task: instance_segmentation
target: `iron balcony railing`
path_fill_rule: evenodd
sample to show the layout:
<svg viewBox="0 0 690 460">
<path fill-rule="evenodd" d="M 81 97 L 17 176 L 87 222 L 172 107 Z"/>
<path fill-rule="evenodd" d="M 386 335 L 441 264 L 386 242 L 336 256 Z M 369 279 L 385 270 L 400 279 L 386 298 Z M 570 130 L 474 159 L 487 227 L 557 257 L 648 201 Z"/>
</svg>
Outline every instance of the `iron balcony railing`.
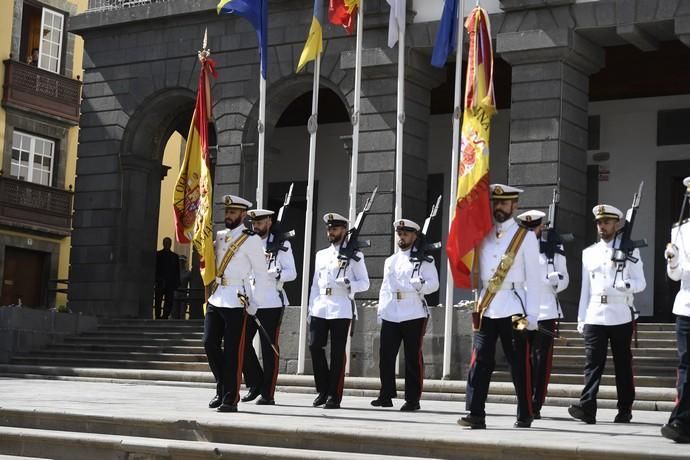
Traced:
<svg viewBox="0 0 690 460">
<path fill-rule="evenodd" d="M 169 0 L 89 0 L 87 12 L 92 12 L 114 10 L 124 8 L 134 7 L 148 4 L 165 2 Z"/>
<path fill-rule="evenodd" d="M 3 105 L 38 113 L 62 119 L 74 125 L 78 124 L 80 112 L 80 102 L 81 82 L 28 64 L 13 60 L 5 60 L 5 77 L 2 101 Z"/>
<path fill-rule="evenodd" d="M 19 227 L 46 233 L 65 236 L 71 234 L 73 192 L 24 181 L 5 176 L 0 176 L 0 223 L 14 227 Z"/>
</svg>

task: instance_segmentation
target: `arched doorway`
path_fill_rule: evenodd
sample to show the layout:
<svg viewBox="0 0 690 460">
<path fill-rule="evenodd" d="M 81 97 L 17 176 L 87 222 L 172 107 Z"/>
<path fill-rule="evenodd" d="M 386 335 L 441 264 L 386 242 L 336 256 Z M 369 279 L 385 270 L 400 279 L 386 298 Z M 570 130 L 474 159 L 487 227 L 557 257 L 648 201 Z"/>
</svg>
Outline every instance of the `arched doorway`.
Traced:
<svg viewBox="0 0 690 460">
<path fill-rule="evenodd" d="M 140 107 L 130 119 L 124 132 L 120 155 L 122 184 L 121 199 L 122 207 L 118 233 L 122 259 L 118 265 L 118 285 L 123 288 L 117 293 L 120 315 L 150 318 L 155 277 L 155 256 L 157 247 L 161 189 L 161 184 L 168 172 L 169 166 L 162 163 L 166 146 L 174 132 L 186 137 L 193 110 L 195 93 L 185 88 L 165 89 L 154 95 Z"/>
</svg>

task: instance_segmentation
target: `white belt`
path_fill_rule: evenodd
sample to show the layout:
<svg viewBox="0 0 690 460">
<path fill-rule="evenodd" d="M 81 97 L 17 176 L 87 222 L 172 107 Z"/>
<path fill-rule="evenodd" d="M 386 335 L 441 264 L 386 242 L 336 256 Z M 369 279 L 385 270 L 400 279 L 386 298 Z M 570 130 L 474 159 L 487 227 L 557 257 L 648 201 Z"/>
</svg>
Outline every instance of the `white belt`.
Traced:
<svg viewBox="0 0 690 460">
<path fill-rule="evenodd" d="M 348 292 L 346 289 L 338 288 L 333 288 L 329 287 L 327 288 L 320 288 L 319 290 L 319 294 L 323 296 L 342 295 L 348 296 Z"/>
<path fill-rule="evenodd" d="M 220 285 L 225 287 L 230 286 L 244 286 L 245 284 L 245 280 L 243 279 L 236 279 L 220 277 L 216 279 L 217 283 Z"/>
<path fill-rule="evenodd" d="M 523 289 L 524 287 L 524 282 L 504 282 L 500 287 L 498 290 L 512 290 Z M 489 280 L 482 280 L 482 284 L 487 287 L 489 283 Z"/>
<path fill-rule="evenodd" d="M 392 293 L 394 298 L 397 300 L 400 300 L 414 298 L 418 298 L 420 297 L 416 294 L 417 293 L 396 291 Z"/>
<path fill-rule="evenodd" d="M 590 298 L 590 302 L 600 303 L 603 304 L 620 303 L 627 304 L 627 296 L 619 295 L 592 295 Z"/>
</svg>

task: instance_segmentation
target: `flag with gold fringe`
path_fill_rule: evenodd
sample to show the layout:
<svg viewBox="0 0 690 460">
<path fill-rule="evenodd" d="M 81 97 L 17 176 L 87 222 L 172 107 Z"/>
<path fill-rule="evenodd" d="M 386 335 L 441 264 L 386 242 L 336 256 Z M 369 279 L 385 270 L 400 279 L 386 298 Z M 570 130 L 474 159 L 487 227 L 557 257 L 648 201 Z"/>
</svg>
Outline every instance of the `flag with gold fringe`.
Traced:
<svg viewBox="0 0 690 460">
<path fill-rule="evenodd" d="M 447 250 L 455 287 L 466 288 L 472 287 L 471 278 L 475 249 L 493 225 L 489 200 L 489 145 L 491 120 L 496 111 L 493 84 L 493 56 L 488 13 L 483 9 L 477 6 L 470 14 L 465 23 L 469 36 L 469 46 L 459 164 L 452 167 L 458 167 L 458 184 L 455 214 L 448 237 Z"/>
<path fill-rule="evenodd" d="M 191 243 L 200 256 L 200 270 L 204 285 L 210 284 L 216 277 L 216 265 L 213 241 L 213 199 L 208 142 L 209 121 L 212 121 L 210 84 L 208 74 L 216 76 L 214 61 L 208 58 L 204 52 L 200 52 L 201 69 L 200 73 L 195 107 L 187 139 L 185 153 L 174 192 L 173 201 L 177 240 L 181 243 Z"/>
<path fill-rule="evenodd" d="M 313 61 L 323 52 L 323 32 L 324 10 L 324 0 L 314 0 L 313 16 L 307 40 L 306 40 L 297 68 L 298 73 L 308 62 Z"/>
</svg>

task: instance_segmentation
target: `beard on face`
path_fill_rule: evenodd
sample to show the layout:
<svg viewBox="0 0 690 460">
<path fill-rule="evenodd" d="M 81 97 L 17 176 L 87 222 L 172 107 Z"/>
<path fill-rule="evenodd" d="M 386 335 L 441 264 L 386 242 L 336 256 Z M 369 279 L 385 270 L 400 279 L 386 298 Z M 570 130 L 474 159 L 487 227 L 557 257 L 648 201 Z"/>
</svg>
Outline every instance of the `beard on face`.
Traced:
<svg viewBox="0 0 690 460">
<path fill-rule="evenodd" d="M 397 244 L 400 249 L 405 250 L 409 249 L 412 245 L 412 243 L 407 243 L 402 239 L 398 239 Z"/>
<path fill-rule="evenodd" d="M 496 210 L 494 211 L 493 216 L 496 221 L 500 223 L 507 221 L 510 216 L 510 215 L 501 210 Z"/>
<path fill-rule="evenodd" d="M 344 234 L 343 233 L 339 233 L 335 234 L 329 232 L 327 235 L 329 243 L 333 244 L 337 244 L 341 242 L 344 236 Z"/>
<path fill-rule="evenodd" d="M 226 228 L 233 229 L 237 228 L 240 224 L 242 222 L 242 218 L 241 216 L 233 220 L 232 218 L 225 218 L 225 220 L 224 220 Z"/>
<path fill-rule="evenodd" d="M 262 239 L 266 237 L 269 231 L 267 228 L 262 228 L 260 229 L 256 229 L 255 232 L 258 236 L 259 235 Z"/>
</svg>

